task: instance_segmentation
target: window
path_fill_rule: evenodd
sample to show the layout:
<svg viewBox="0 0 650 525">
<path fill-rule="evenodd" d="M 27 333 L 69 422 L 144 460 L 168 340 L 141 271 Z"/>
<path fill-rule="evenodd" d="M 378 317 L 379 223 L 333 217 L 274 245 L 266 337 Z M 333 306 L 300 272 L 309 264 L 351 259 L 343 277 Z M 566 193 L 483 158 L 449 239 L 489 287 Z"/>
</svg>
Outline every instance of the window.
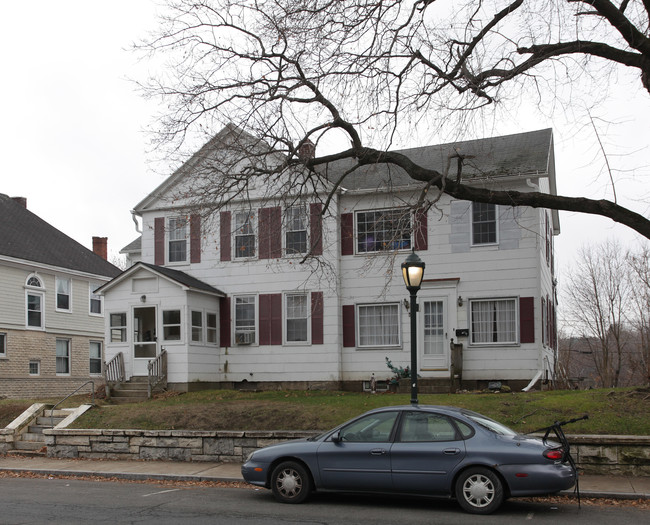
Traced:
<svg viewBox="0 0 650 525">
<path fill-rule="evenodd" d="M 168 258 L 169 262 L 184 262 L 187 258 L 187 220 L 184 218 L 178 217 L 176 218 L 170 218 L 168 224 L 169 239 L 168 246 Z"/>
<path fill-rule="evenodd" d="M 110 342 L 126 342 L 127 340 L 126 313 L 114 313 L 110 315 Z"/>
<path fill-rule="evenodd" d="M 252 211 L 248 212 L 235 212 L 235 258 L 246 258 L 255 257 L 256 240 L 254 226 L 255 214 Z"/>
<path fill-rule="evenodd" d="M 6 357 L 7 355 L 7 334 L 5 333 L 1 333 L 0 331 L 0 358 Z"/>
<path fill-rule="evenodd" d="M 208 343 L 215 344 L 217 343 L 217 315 L 214 313 L 206 313 L 206 339 Z"/>
<path fill-rule="evenodd" d="M 165 310 L 163 313 L 163 339 L 167 341 L 177 341 L 181 340 L 181 314 L 180 310 Z"/>
<path fill-rule="evenodd" d="M 423 412 L 404 412 L 401 422 L 400 442 L 431 442 L 452 441 L 458 439 L 456 429 L 451 421 L 447 418 L 439 414 Z"/>
<path fill-rule="evenodd" d="M 90 292 L 89 297 L 89 313 L 93 315 L 102 315 L 103 311 L 103 297 L 95 292 L 101 285 L 93 283 L 89 283 L 89 288 Z"/>
<path fill-rule="evenodd" d="M 102 375 L 102 347 L 101 342 L 95 342 L 91 341 L 89 349 L 89 371 L 91 375 Z"/>
<path fill-rule="evenodd" d="M 357 253 L 375 252 L 387 250 L 406 249 L 411 249 L 411 217 L 409 211 L 402 209 L 390 209 L 377 211 L 357 212 L 356 216 L 357 232 Z"/>
<path fill-rule="evenodd" d="M 400 342 L 399 317 L 398 313 L 400 305 L 396 304 L 362 305 L 358 305 L 358 343 L 360 347 L 398 346 Z"/>
<path fill-rule="evenodd" d="M 28 366 L 28 371 L 30 376 L 36 376 L 40 375 L 40 361 L 38 360 L 30 360 Z"/>
<path fill-rule="evenodd" d="M 307 294 L 288 294 L 285 296 L 286 324 L 286 342 L 308 342 L 308 319 L 309 311 Z"/>
<path fill-rule="evenodd" d="M 27 326 L 35 328 L 43 328 L 43 313 L 42 309 L 43 297 L 42 293 L 27 292 Z"/>
<path fill-rule="evenodd" d="M 511 299 L 470 300 L 471 320 L 471 342 L 474 344 L 491 344 L 496 343 L 509 344 L 513 344 L 517 343 L 517 300 L 513 298 Z"/>
<path fill-rule="evenodd" d="M 472 245 L 497 244 L 497 230 L 496 205 L 493 204 L 473 202 L 472 205 Z"/>
<path fill-rule="evenodd" d="M 201 311 L 191 311 L 191 340 L 194 342 L 203 342 L 203 315 Z"/>
<path fill-rule="evenodd" d="M 235 344 L 251 344 L 255 342 L 256 324 L 256 297 L 251 295 L 249 296 L 243 296 L 235 297 Z"/>
<path fill-rule="evenodd" d="M 291 207 L 286 210 L 286 222 L 285 245 L 285 250 L 287 254 L 302 254 L 307 252 L 307 216 L 305 207 Z"/>
<path fill-rule="evenodd" d="M 71 311 L 71 283 L 70 279 L 63 279 L 56 277 L 56 310 Z"/>
<path fill-rule="evenodd" d="M 339 434 L 341 441 L 362 442 L 381 442 L 385 443 L 390 441 L 392 432 L 398 413 L 395 411 L 381 412 L 367 415 L 356 420 L 341 429 Z"/>
<path fill-rule="evenodd" d="M 37 276 L 32 275 L 28 278 L 27 283 L 26 281 L 27 286 L 41 288 L 42 284 L 40 280 Z"/>
<path fill-rule="evenodd" d="M 56 339 L 56 375 L 70 375 L 70 341 L 65 339 Z"/>
</svg>

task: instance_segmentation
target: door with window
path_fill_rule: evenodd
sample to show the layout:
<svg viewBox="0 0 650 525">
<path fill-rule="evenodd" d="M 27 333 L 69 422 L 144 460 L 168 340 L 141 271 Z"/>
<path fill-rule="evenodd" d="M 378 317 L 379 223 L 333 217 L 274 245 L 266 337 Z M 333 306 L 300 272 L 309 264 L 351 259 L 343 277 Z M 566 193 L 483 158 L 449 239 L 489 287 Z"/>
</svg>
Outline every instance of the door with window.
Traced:
<svg viewBox="0 0 650 525">
<path fill-rule="evenodd" d="M 158 349 L 156 323 L 157 316 L 156 307 L 136 307 L 133 311 L 133 327 L 134 331 L 133 340 L 133 375 L 138 376 L 146 376 L 148 371 L 147 366 L 150 360 L 156 357 L 158 353 Z"/>
<path fill-rule="evenodd" d="M 444 296 L 438 297 L 425 297 L 420 298 L 419 305 L 418 333 L 420 370 L 427 371 L 446 370 L 449 366 L 449 328 L 448 297 Z"/>
</svg>

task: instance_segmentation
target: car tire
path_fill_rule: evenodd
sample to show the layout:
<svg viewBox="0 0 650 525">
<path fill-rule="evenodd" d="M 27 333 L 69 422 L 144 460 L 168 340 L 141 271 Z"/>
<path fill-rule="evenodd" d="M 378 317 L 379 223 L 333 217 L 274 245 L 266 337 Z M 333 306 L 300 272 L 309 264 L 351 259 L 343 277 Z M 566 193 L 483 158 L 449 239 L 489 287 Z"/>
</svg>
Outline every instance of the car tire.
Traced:
<svg viewBox="0 0 650 525">
<path fill-rule="evenodd" d="M 463 509 L 467 512 L 475 514 L 490 514 L 496 511 L 500 507 L 504 500 L 504 494 L 503 485 L 498 475 L 491 470 L 483 467 L 473 467 L 461 473 L 458 478 L 455 485 L 455 495 L 458 502 Z"/>
<path fill-rule="evenodd" d="M 279 502 L 286 503 L 302 503 L 309 495 L 311 491 L 311 479 L 305 467 L 299 463 L 291 461 L 286 461 L 278 465 L 273 471 L 271 477 L 271 487 L 273 495 Z"/>
</svg>

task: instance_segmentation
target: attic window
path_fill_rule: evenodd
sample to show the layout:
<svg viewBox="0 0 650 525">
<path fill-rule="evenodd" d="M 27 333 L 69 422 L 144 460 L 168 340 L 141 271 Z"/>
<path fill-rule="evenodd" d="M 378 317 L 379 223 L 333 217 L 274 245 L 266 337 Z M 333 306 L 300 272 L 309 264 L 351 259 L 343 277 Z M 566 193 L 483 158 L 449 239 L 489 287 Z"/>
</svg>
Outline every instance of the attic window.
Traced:
<svg viewBox="0 0 650 525">
<path fill-rule="evenodd" d="M 26 283 L 27 286 L 41 288 L 43 287 L 41 280 L 35 275 L 30 275 L 27 280 Z"/>
</svg>

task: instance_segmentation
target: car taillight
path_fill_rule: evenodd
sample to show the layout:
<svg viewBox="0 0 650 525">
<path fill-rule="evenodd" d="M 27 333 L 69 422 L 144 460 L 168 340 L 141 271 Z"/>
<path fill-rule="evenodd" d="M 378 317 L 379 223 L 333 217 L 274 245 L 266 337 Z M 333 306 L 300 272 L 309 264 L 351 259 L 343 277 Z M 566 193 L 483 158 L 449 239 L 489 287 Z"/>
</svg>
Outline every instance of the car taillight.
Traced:
<svg viewBox="0 0 650 525">
<path fill-rule="evenodd" d="M 563 458 L 563 451 L 560 449 L 549 449 L 544 451 L 543 455 L 548 459 L 555 461 L 564 459 Z"/>
</svg>

